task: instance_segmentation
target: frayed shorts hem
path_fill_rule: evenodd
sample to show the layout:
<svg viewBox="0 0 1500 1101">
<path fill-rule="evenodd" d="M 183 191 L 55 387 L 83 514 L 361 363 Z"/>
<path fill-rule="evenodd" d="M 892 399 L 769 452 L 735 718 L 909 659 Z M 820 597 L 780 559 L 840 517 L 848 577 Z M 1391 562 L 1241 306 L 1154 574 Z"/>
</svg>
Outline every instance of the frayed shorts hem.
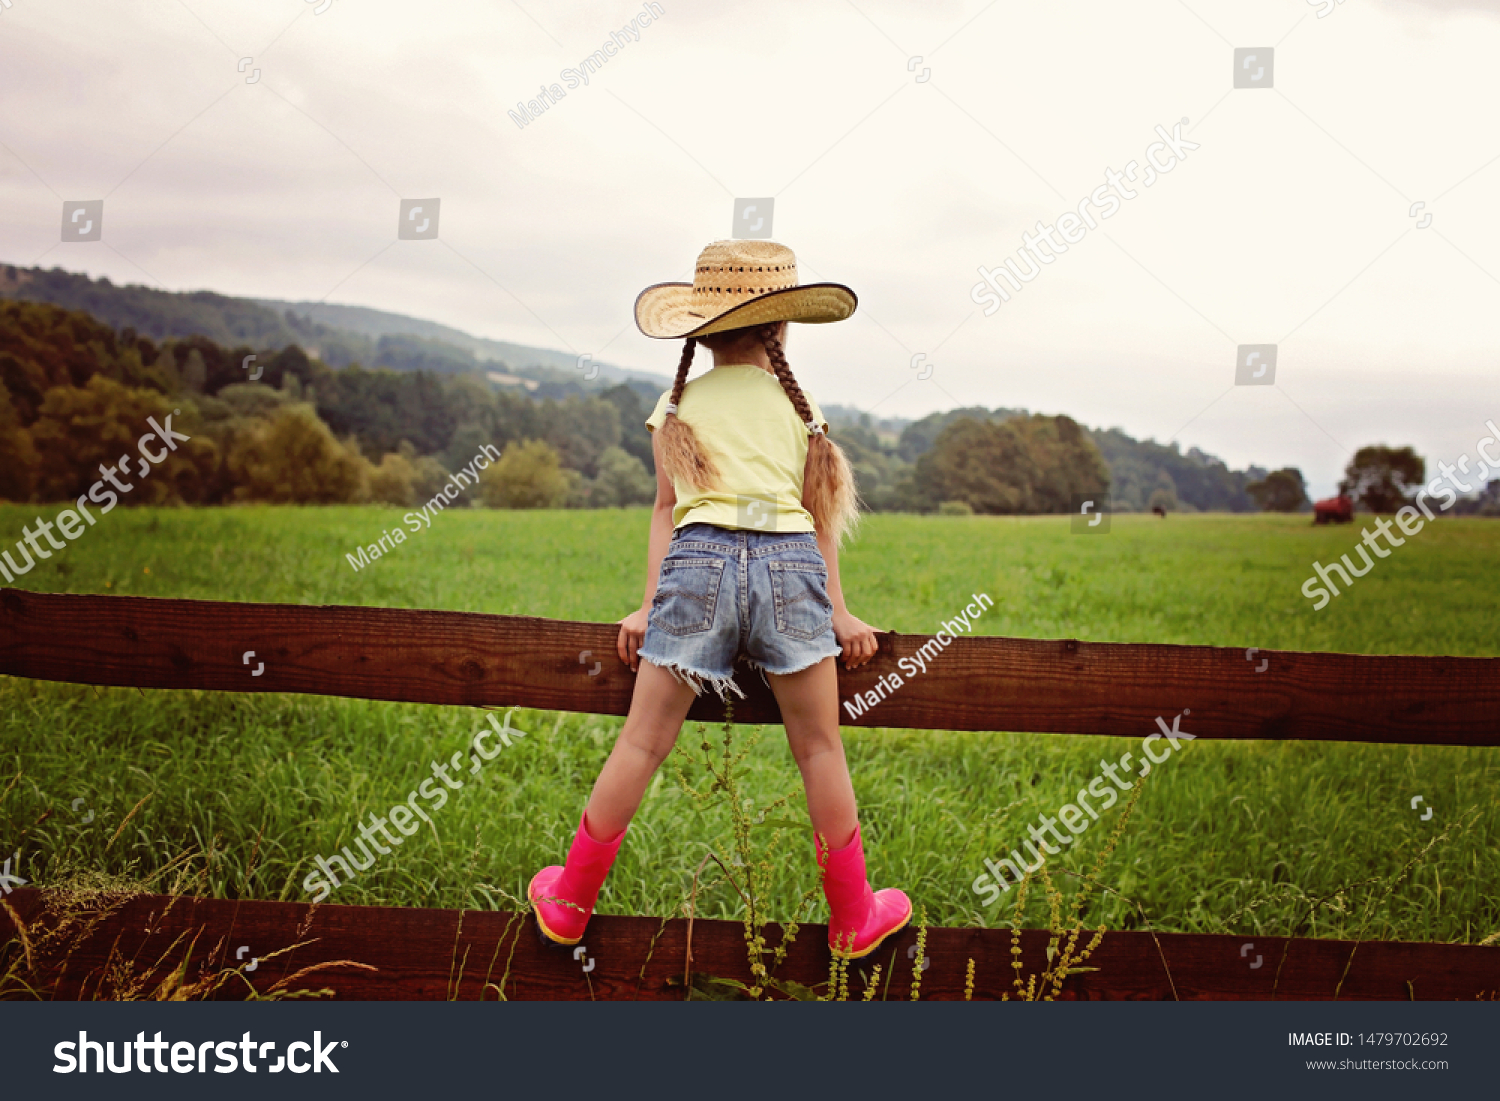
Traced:
<svg viewBox="0 0 1500 1101">
<path fill-rule="evenodd" d="M 732 693 L 744 700 L 745 694 L 735 682 L 732 673 L 726 676 L 687 668 L 680 663 L 654 659 L 642 653 L 638 653 L 639 658 L 668 672 L 674 679 L 692 689 L 695 695 L 702 696 L 705 687 L 711 687 L 722 702 L 728 703 L 728 693 Z"/>
<path fill-rule="evenodd" d="M 785 668 L 773 668 L 747 657 L 745 659 L 748 665 L 765 675 L 785 676 L 805 671 L 817 665 L 829 657 L 839 657 L 843 651 L 841 647 L 835 646 L 830 652 L 806 659 Z"/>
</svg>

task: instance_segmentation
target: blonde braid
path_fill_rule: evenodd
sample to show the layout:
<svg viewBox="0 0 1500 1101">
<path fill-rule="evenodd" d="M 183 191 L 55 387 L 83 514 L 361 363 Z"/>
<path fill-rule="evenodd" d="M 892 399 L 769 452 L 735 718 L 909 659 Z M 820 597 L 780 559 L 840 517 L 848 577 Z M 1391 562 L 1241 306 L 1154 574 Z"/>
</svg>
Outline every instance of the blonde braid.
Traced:
<svg viewBox="0 0 1500 1101">
<path fill-rule="evenodd" d="M 780 324 L 769 324 L 757 329 L 776 377 L 801 421 L 808 426 L 809 436 L 803 486 L 802 502 L 811 514 L 818 530 L 831 536 L 836 546 L 855 528 L 859 519 L 858 499 L 852 470 L 842 450 L 814 420 L 810 404 L 793 375 L 780 340 Z"/>
<path fill-rule="evenodd" d="M 691 337 L 686 339 L 674 380 L 669 401 L 674 406 L 679 403 L 684 389 L 688 373 L 693 362 L 697 341 Z"/>
<path fill-rule="evenodd" d="M 693 360 L 696 342 L 694 338 L 687 338 L 671 391 L 665 420 L 657 432 L 663 469 L 672 480 L 680 479 L 698 490 L 714 488 L 719 484 L 720 475 L 716 465 L 700 444 L 693 429 L 676 414 Z"/>
</svg>

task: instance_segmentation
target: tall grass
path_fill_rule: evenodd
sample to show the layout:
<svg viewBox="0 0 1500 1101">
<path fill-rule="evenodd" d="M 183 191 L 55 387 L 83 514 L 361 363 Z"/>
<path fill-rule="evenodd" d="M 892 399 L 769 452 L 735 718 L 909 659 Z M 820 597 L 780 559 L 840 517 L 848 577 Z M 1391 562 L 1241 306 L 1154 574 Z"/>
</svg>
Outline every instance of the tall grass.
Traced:
<svg viewBox="0 0 1500 1101">
<path fill-rule="evenodd" d="M 306 697 L 136 691 L 9 681 L 0 683 L 0 760 L 15 785 L 0 804 L 0 828 L 28 878 L 45 882 L 52 863 L 142 877 L 193 846 L 206 854 L 198 890 L 218 896 L 300 899 L 313 859 L 352 844 L 360 823 L 404 800 L 431 768 L 467 746 L 479 720 L 473 709 Z M 1226 917 L 1239 913 L 1235 931 L 1330 936 L 1366 935 L 1400 939 L 1474 941 L 1500 929 L 1495 852 L 1500 839 L 1500 753 L 1455 748 L 1197 741 L 1156 770 L 1110 865 L 1108 885 L 1141 904 L 1158 930 L 1221 931 Z M 1007 901 L 984 911 L 971 887 L 986 858 L 1016 847 L 1042 812 L 1054 814 L 1121 746 L 1114 738 L 849 729 L 845 737 L 877 886 L 900 885 L 925 904 L 935 925 L 1005 924 Z M 505 894 L 521 898 L 531 873 L 562 855 L 621 720 L 517 710 L 511 724 L 529 733 L 464 781 L 422 830 L 331 896 L 332 902 L 490 908 Z M 675 913 L 709 844 L 729 853 L 736 847 L 727 810 L 699 806 L 671 779 L 671 762 L 651 785 L 602 898 L 601 913 Z M 812 843 L 784 845 L 764 884 L 765 917 L 787 921 L 817 874 Z M 741 790 L 762 805 L 792 787 L 796 772 L 778 728 L 769 728 L 738 769 Z M 1465 815 L 1473 819 L 1369 915 L 1353 905 L 1376 887 L 1350 885 L 1393 875 L 1439 828 Z M 742 904 L 734 889 L 722 883 L 699 892 L 698 916 L 737 918 Z M 1098 912 L 1114 928 L 1138 927 L 1136 910 L 1106 894 Z M 1096 829 L 1053 865 L 1087 873 Z M 1437 809 L 1429 822 L 1408 807 L 1415 793 Z M 691 725 L 682 734 L 686 746 L 700 739 Z"/>
</svg>

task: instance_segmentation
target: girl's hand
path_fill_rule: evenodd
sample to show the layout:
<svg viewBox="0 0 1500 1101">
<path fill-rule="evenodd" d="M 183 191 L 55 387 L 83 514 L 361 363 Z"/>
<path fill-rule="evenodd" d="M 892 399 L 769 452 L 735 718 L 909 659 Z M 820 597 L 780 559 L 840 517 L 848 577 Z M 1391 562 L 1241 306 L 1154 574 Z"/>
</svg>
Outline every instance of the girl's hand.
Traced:
<svg viewBox="0 0 1500 1101">
<path fill-rule="evenodd" d="M 842 656 L 847 668 L 853 669 L 869 661 L 878 650 L 876 630 L 848 612 L 835 611 L 832 622 L 836 640 L 843 650 Z"/>
<path fill-rule="evenodd" d="M 637 672 L 639 661 L 637 653 L 644 640 L 650 608 L 644 606 L 620 620 L 621 628 L 617 642 L 617 652 L 620 660 L 630 668 L 632 672 Z"/>
</svg>

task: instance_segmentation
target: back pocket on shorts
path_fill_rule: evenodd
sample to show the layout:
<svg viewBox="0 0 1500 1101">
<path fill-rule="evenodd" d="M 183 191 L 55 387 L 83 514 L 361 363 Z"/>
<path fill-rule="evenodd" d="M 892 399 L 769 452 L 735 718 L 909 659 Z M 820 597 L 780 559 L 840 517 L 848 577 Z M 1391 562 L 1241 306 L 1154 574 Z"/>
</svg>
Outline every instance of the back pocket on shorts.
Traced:
<svg viewBox="0 0 1500 1101">
<path fill-rule="evenodd" d="M 827 571 L 825 566 L 798 562 L 773 561 L 768 563 L 772 588 L 777 630 L 784 635 L 803 640 L 812 640 L 830 628 L 833 608 L 827 592 Z"/>
<path fill-rule="evenodd" d="M 708 630 L 712 625 L 725 562 L 721 559 L 698 558 L 668 559 L 663 562 L 649 624 L 674 636 L 690 635 Z"/>
</svg>

